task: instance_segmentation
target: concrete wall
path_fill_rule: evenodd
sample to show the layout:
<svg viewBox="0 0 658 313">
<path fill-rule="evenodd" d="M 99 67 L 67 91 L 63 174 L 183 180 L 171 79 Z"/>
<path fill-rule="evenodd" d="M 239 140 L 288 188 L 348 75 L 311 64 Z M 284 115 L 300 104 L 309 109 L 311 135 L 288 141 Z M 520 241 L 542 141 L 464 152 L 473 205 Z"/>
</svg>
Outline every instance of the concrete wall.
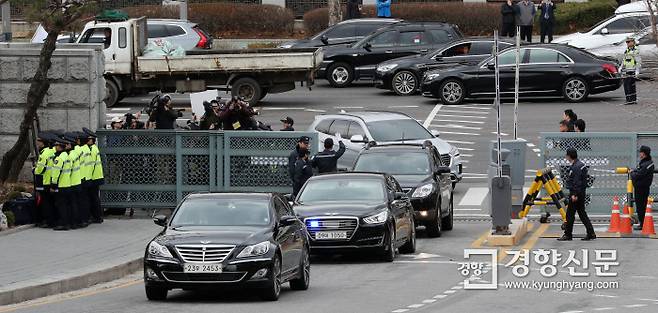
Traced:
<svg viewBox="0 0 658 313">
<path fill-rule="evenodd" d="M 52 66 L 48 74 L 51 84 L 48 92 L 38 112 L 41 130 L 56 129 L 63 129 L 71 131 L 79 130 L 83 127 L 97 129 L 105 119 L 105 106 L 102 101 L 105 95 L 105 81 L 103 77 L 104 63 L 102 45 L 76 45 L 68 44 L 64 46 L 59 46 L 52 57 Z M 41 44 L 0 43 L 0 157 L 12 146 L 17 138 L 18 128 L 24 113 L 26 100 L 31 80 L 35 73 L 38 66 Z"/>
</svg>

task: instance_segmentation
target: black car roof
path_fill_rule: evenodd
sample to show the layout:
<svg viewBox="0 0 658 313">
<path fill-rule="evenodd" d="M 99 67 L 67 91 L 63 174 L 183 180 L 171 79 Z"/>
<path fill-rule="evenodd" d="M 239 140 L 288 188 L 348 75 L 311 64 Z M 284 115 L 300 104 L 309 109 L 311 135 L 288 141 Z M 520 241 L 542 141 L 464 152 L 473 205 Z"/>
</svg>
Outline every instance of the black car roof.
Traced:
<svg viewBox="0 0 658 313">
<path fill-rule="evenodd" d="M 348 178 L 384 178 L 388 175 L 384 173 L 368 172 L 361 172 L 355 171 L 353 172 L 345 172 L 333 173 L 323 174 L 311 177 L 309 180 L 313 180 L 325 178 L 335 178 L 337 177 L 350 179 Z"/>
<path fill-rule="evenodd" d="M 270 199 L 273 195 L 272 193 L 265 193 L 243 192 L 206 192 L 202 193 L 193 193 L 187 196 L 187 199 L 201 199 L 205 200 L 220 199 L 251 199 L 266 200 Z"/>
<path fill-rule="evenodd" d="M 398 23 L 395 23 L 382 28 L 377 31 L 382 33 L 382 31 L 394 29 L 402 31 L 407 31 L 422 30 L 428 28 L 435 28 L 433 29 L 439 28 L 443 29 L 444 28 L 449 28 L 456 29 L 457 27 L 456 25 L 444 22 L 402 22 Z"/>
</svg>

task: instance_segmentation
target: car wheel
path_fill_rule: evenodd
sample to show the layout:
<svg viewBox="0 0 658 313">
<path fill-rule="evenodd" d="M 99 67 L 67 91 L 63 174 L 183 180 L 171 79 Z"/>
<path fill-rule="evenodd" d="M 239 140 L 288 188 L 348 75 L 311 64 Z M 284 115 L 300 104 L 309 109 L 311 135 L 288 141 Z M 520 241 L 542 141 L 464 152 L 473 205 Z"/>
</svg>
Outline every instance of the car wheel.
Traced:
<svg viewBox="0 0 658 313">
<path fill-rule="evenodd" d="M 242 97 L 247 102 L 252 105 L 256 104 L 261 98 L 262 90 L 259 83 L 255 79 L 248 77 L 243 77 L 231 83 L 231 93 L 233 97 Z"/>
<path fill-rule="evenodd" d="M 393 76 L 391 85 L 394 92 L 398 95 L 403 96 L 407 96 L 415 94 L 417 90 L 418 86 L 418 80 L 416 76 L 412 72 L 406 71 L 400 71 Z"/>
<path fill-rule="evenodd" d="M 451 105 L 455 105 L 460 104 L 463 102 L 465 95 L 465 91 L 463 83 L 461 81 L 454 79 L 449 79 L 440 84 L 439 95 L 441 100 L 444 104 Z"/>
<path fill-rule="evenodd" d="M 563 89 L 563 95 L 566 100 L 570 102 L 580 102 L 584 101 L 587 97 L 589 92 L 589 88 L 586 81 L 580 77 L 571 77 L 564 82 Z"/>
<path fill-rule="evenodd" d="M 391 262 L 394 260 L 395 256 L 395 250 L 394 229 L 393 227 L 389 227 L 389 229 L 385 235 L 385 244 L 382 251 L 382 260 L 386 262 Z"/>
<path fill-rule="evenodd" d="M 354 71 L 352 66 L 346 63 L 339 62 L 333 64 L 328 68 L 327 73 L 327 79 L 332 87 L 345 87 L 351 84 L 354 78 Z"/>
<path fill-rule="evenodd" d="M 442 236 L 441 235 L 442 229 L 440 206 L 441 208 L 440 198 L 437 202 L 436 209 L 436 218 L 429 222 L 426 226 L 428 236 L 434 238 Z"/>
<path fill-rule="evenodd" d="M 106 79 L 106 96 L 104 100 L 106 107 L 111 107 L 115 105 L 119 102 L 119 89 L 116 83 L 110 79 Z"/>
<path fill-rule="evenodd" d="M 159 301 L 166 300 L 167 296 L 168 290 L 167 288 L 154 286 L 145 286 L 146 295 L 148 300 L 155 301 Z"/>
<path fill-rule="evenodd" d="M 454 221 L 454 207 L 453 196 L 451 193 L 451 199 L 449 207 L 449 215 L 441 219 L 441 226 L 442 230 L 449 231 L 453 229 Z"/>
<path fill-rule="evenodd" d="M 413 218 L 412 217 L 411 224 L 411 228 L 410 232 L 409 237 L 405 244 L 399 248 L 400 253 L 408 254 L 415 253 L 416 249 L 416 231 L 415 222 Z"/>
<path fill-rule="evenodd" d="M 281 257 L 276 253 L 271 267 L 269 270 L 269 283 L 267 287 L 262 292 L 261 296 L 264 300 L 271 301 L 277 301 L 280 295 L 281 289 Z"/>
<path fill-rule="evenodd" d="M 310 252 L 308 247 L 303 250 L 299 269 L 300 274 L 298 278 L 290 281 L 290 286 L 292 290 L 307 290 L 309 286 L 310 282 Z"/>
</svg>

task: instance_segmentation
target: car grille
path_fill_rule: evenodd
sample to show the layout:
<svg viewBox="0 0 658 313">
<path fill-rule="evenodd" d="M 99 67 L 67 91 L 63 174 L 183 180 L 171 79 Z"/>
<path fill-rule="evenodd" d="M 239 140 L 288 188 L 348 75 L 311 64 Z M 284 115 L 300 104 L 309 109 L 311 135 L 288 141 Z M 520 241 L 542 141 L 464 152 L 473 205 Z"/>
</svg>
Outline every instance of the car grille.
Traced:
<svg viewBox="0 0 658 313">
<path fill-rule="evenodd" d="M 166 280 L 174 282 L 235 282 L 240 280 L 248 273 L 244 272 L 239 272 L 211 273 L 194 273 L 172 272 L 164 272 L 162 273 Z"/>
<path fill-rule="evenodd" d="M 451 164 L 451 156 L 448 154 L 441 154 L 440 158 L 444 166 L 450 166 Z"/>
<path fill-rule="evenodd" d="M 308 231 L 312 239 L 316 239 L 316 233 L 322 231 L 345 231 L 347 234 L 347 240 L 351 239 L 355 232 L 358 226 L 358 218 L 339 218 L 313 217 L 305 219 L 305 223 Z M 310 221 L 315 221 L 319 222 L 317 226 L 312 226 Z"/>
<path fill-rule="evenodd" d="M 231 253 L 235 246 L 231 245 L 205 245 L 176 245 L 175 247 L 184 262 L 197 263 L 203 262 L 204 263 L 220 263 Z"/>
</svg>

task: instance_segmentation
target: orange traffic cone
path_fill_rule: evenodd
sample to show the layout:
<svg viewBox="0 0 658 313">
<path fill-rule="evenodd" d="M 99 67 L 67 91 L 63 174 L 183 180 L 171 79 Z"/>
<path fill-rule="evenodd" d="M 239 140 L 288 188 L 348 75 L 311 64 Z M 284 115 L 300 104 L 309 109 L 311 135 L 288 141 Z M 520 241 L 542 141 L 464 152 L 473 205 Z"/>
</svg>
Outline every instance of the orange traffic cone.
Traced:
<svg viewBox="0 0 658 313">
<path fill-rule="evenodd" d="M 612 211 L 610 219 L 610 223 L 609 227 L 608 232 L 615 233 L 617 233 L 621 231 L 620 226 L 620 222 L 619 199 L 616 195 L 613 199 L 613 204 Z"/>
<path fill-rule="evenodd" d="M 647 204 L 645 215 L 643 223 L 642 234 L 647 235 L 654 235 L 656 234 L 654 226 L 654 223 L 652 215 L 652 207 L 653 199 L 649 197 Z"/>
<path fill-rule="evenodd" d="M 632 224 L 631 222 L 629 208 L 628 204 L 626 204 L 623 210 L 623 214 L 621 216 L 620 230 L 619 232 L 623 234 L 632 234 Z"/>
</svg>

